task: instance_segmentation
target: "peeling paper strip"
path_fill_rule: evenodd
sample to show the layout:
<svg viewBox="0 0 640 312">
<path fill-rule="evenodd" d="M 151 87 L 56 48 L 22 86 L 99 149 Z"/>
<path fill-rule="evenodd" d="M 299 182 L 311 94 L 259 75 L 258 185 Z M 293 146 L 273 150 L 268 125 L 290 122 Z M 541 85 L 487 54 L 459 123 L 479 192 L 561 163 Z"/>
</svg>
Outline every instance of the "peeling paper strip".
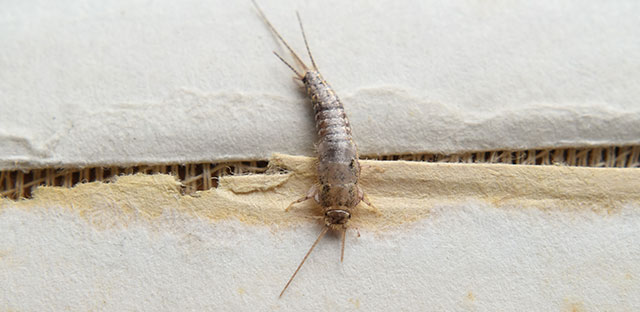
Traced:
<svg viewBox="0 0 640 312">
<path fill-rule="evenodd" d="M 427 218 L 436 205 L 472 202 L 484 202 L 500 207 L 531 207 L 543 210 L 590 211 L 606 214 L 614 213 L 627 203 L 640 203 L 640 169 L 591 168 L 552 166 L 531 166 L 471 164 L 444 164 L 436 163 L 363 161 L 362 187 L 383 215 L 377 216 L 368 209 L 356 209 L 351 225 L 364 229 L 386 229 Z M 289 170 L 287 174 L 231 176 L 220 178 L 219 188 L 182 196 L 179 182 L 167 174 L 120 176 L 115 183 L 86 183 L 70 189 L 57 187 L 44 187 L 37 189 L 32 200 L 17 201 L 3 200 L 2 207 L 20 207 L 26 209 L 37 206 L 61 207 L 75 211 L 99 227 L 106 227 L 140 217 L 152 220 L 161 216 L 168 211 L 175 211 L 211 220 L 237 220 L 250 224 L 286 226 L 314 221 L 321 213 L 311 200 L 297 205 L 289 212 L 283 212 L 287 205 L 304 194 L 315 181 L 315 158 L 275 154 L 271 160 L 271 165 Z"/>
</svg>

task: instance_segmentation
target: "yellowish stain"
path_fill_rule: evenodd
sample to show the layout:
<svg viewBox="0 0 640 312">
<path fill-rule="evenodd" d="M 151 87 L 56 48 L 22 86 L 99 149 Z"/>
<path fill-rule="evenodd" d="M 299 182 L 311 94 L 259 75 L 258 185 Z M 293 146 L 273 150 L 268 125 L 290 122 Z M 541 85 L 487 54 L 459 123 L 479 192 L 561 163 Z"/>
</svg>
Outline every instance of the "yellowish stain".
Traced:
<svg viewBox="0 0 640 312">
<path fill-rule="evenodd" d="M 564 298 L 565 307 L 565 311 L 573 312 L 577 312 L 586 311 L 582 302 L 577 302 L 577 300 L 572 300 L 568 298 Z"/>
<path fill-rule="evenodd" d="M 470 201 L 484 202 L 512 209 L 524 209 L 531 207 L 543 210 L 588 211 L 607 214 L 616 213 L 625 203 L 640 203 L 640 170 L 631 169 L 485 164 L 456 164 L 409 162 L 361 161 L 364 167 L 360 183 L 370 199 L 383 214 L 377 215 L 368 209 L 357 209 L 352 220 L 353 226 L 365 229 L 382 229 L 420 220 L 432 216 L 432 208 L 436 205 L 462 203 Z M 287 169 L 287 174 L 235 176 L 221 177 L 218 188 L 200 192 L 192 196 L 181 194 L 181 185 L 174 177 L 162 174 L 121 176 L 113 183 L 96 182 L 77 185 L 73 188 L 53 187 L 40 187 L 34 192 L 31 200 L 12 201 L 7 199 L 0 200 L 0 211 L 9 207 L 28 209 L 35 207 L 58 207 L 76 212 L 97 227 L 108 228 L 142 218 L 151 220 L 163 217 L 167 211 L 175 211 L 213 222 L 221 220 L 237 220 L 250 224 L 288 226 L 312 221 L 321 214 L 312 200 L 297 205 L 288 212 L 283 211 L 288 204 L 305 194 L 310 186 L 316 183 L 315 158 L 275 154 L 271 160 L 270 166 Z"/>
<path fill-rule="evenodd" d="M 349 298 L 348 301 L 352 304 L 353 304 L 356 309 L 359 309 L 361 304 L 359 298 L 353 299 L 354 298 Z"/>
<path fill-rule="evenodd" d="M 12 251 L 10 250 L 0 250 L 0 263 L 1 263 L 5 266 L 10 266 L 14 264 L 13 257 L 11 257 Z"/>
<path fill-rule="evenodd" d="M 238 294 L 243 295 L 246 293 L 245 289 L 241 288 L 238 288 L 237 291 Z"/>
<path fill-rule="evenodd" d="M 585 311 L 584 307 L 582 303 L 572 303 L 570 306 L 570 310 L 568 311 L 575 312 Z"/>
<path fill-rule="evenodd" d="M 577 312 L 584 311 L 584 309 L 583 309 L 581 304 L 574 304 L 576 303 L 572 304 L 570 311 L 573 312 Z"/>
<path fill-rule="evenodd" d="M 468 300 L 472 302 L 475 301 L 475 297 L 474 295 L 470 290 L 467 294 L 467 296 L 466 296 Z"/>
</svg>

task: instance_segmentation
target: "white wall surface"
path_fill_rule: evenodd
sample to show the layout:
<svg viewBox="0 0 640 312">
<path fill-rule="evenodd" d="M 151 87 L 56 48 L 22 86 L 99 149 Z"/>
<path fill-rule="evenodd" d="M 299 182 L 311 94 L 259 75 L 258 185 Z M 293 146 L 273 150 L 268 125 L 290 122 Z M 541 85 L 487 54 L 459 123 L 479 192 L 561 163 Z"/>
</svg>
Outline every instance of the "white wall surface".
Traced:
<svg viewBox="0 0 640 312">
<path fill-rule="evenodd" d="M 619 0 L 566 2 L 548 1 L 281 1 L 260 3 L 275 25 L 300 53 L 305 52 L 294 11 L 301 12 L 319 68 L 344 101 L 362 155 L 398 153 L 445 152 L 573 146 L 636 144 L 640 142 L 640 18 L 640 2 Z M 270 53 L 275 49 L 290 59 L 248 1 L 5 1 L 0 17 L 0 167 L 125 165 L 139 163 L 172 163 L 268 158 L 273 152 L 312 155 L 314 137 L 310 106 L 288 69 Z"/>
</svg>

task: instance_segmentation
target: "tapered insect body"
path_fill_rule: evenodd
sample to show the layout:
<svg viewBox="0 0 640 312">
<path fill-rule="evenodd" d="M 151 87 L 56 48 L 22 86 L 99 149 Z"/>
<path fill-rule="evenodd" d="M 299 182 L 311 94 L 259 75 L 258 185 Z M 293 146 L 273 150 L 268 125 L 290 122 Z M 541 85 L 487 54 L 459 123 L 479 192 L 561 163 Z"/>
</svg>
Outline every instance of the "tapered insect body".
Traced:
<svg viewBox="0 0 640 312">
<path fill-rule="evenodd" d="M 350 125 L 341 102 L 331 87 L 324 79 L 318 70 L 309 48 L 305 32 L 299 14 L 297 16 L 307 51 L 311 60 L 312 68 L 307 66 L 277 31 L 254 1 L 256 9 L 268 26 L 289 51 L 297 64 L 301 67 L 302 71 L 298 70 L 275 52 L 273 53 L 294 72 L 304 85 L 313 105 L 316 128 L 318 136 L 317 148 L 318 164 L 317 169 L 318 183 L 312 186 L 305 196 L 291 203 L 286 211 L 295 204 L 313 198 L 322 208 L 324 215 L 324 228 L 280 294 L 281 297 L 312 251 L 325 234 L 331 229 L 342 231 L 341 262 L 344 258 L 344 248 L 347 225 L 356 206 L 362 201 L 374 209 L 373 205 L 369 202 L 358 183 L 361 169 L 358 159 L 357 147 L 352 137 Z"/>
</svg>

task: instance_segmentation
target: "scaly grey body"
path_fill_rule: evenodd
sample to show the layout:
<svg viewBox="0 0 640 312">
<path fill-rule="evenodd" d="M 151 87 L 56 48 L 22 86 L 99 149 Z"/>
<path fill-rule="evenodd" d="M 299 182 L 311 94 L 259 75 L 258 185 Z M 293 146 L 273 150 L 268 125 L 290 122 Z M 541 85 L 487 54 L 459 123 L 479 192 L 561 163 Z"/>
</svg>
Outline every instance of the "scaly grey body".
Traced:
<svg viewBox="0 0 640 312">
<path fill-rule="evenodd" d="M 360 165 L 358 159 L 357 147 L 352 138 L 350 125 L 341 102 L 330 86 L 322 77 L 318 70 L 309 48 L 306 37 L 299 15 L 297 16 L 307 50 L 313 66 L 309 68 L 300 58 L 276 30 L 258 6 L 253 0 L 258 12 L 268 26 L 289 51 L 298 65 L 303 68 L 302 74 L 275 52 L 273 53 L 292 70 L 303 83 L 312 102 L 315 115 L 316 129 L 319 138 L 316 147 L 318 158 L 317 172 L 318 176 L 318 183 L 312 186 L 305 196 L 291 203 L 285 210 L 289 209 L 295 204 L 313 198 L 322 209 L 324 214 L 324 228 L 293 274 L 280 294 L 282 296 L 312 251 L 329 229 L 342 230 L 341 262 L 344 258 L 344 249 L 347 225 L 353 211 L 358 204 L 362 201 L 378 212 L 368 200 L 358 184 L 360 175 Z"/>
<path fill-rule="evenodd" d="M 358 160 L 357 148 L 352 138 L 350 125 L 341 102 L 330 86 L 322 77 L 318 71 L 307 71 L 302 81 L 305 85 L 307 93 L 312 101 L 315 116 L 316 128 L 319 140 L 316 145 L 318 160 L 317 172 L 319 183 L 315 190 L 314 198 L 323 209 L 325 216 L 325 225 L 332 227 L 345 227 L 351 216 L 351 212 L 363 198 L 363 192 L 359 190 L 358 182 L 360 174 L 360 166 Z"/>
</svg>

